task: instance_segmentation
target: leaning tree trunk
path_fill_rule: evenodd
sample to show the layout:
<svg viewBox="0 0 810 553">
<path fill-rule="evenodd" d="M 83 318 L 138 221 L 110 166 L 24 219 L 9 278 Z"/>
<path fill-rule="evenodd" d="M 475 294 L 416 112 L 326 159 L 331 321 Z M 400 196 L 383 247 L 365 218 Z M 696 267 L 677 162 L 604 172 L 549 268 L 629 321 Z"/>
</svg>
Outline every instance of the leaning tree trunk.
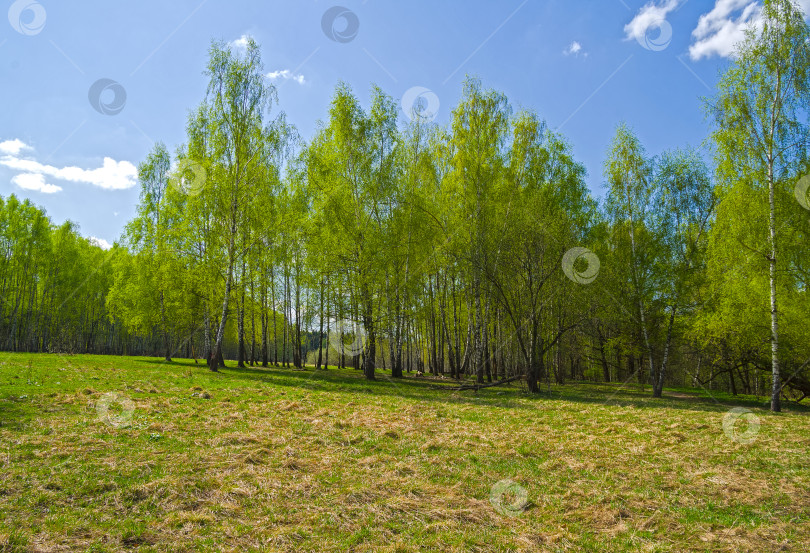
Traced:
<svg viewBox="0 0 810 553">
<path fill-rule="evenodd" d="M 668 326 L 664 351 L 660 369 L 655 377 L 653 392 L 653 397 L 658 398 L 662 397 L 664 382 L 668 363 L 669 353 L 671 345 L 672 333 L 676 310 L 676 307 L 673 303 L 671 310 Z"/>
<path fill-rule="evenodd" d="M 222 341 L 225 336 L 225 324 L 228 318 L 228 300 L 231 295 L 232 278 L 231 274 L 232 270 L 228 270 L 228 278 L 225 282 L 225 297 L 222 301 L 222 315 L 219 320 L 219 328 L 217 328 L 217 335 L 214 341 L 214 349 L 211 353 L 211 362 L 209 366 L 212 372 L 218 372 L 220 364 L 225 365 L 224 360 L 222 357 Z"/>
<path fill-rule="evenodd" d="M 229 300 L 232 284 L 233 263 L 230 263 L 228 271 L 228 276 L 226 280 L 225 294 L 223 299 L 222 310 L 219 324 L 209 366 L 212 372 L 218 372 L 219 365 L 224 365 L 224 361 L 222 353 L 222 346 L 227 318 Z"/>
</svg>

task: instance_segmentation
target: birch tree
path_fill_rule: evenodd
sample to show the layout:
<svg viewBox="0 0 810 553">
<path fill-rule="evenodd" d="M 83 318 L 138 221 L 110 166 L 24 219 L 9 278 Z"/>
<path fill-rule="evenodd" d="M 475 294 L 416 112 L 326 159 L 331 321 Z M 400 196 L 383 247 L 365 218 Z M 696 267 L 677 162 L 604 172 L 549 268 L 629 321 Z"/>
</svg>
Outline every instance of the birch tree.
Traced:
<svg viewBox="0 0 810 553">
<path fill-rule="evenodd" d="M 736 47 L 735 60 L 719 81 L 716 97 L 707 101 L 708 112 L 713 117 L 715 129 L 712 136 L 717 152 L 718 179 L 727 186 L 748 186 L 752 193 L 767 197 L 767 240 L 763 243 L 752 237 L 746 240 L 745 249 L 756 252 L 767 261 L 769 290 L 772 387 L 771 411 L 781 411 L 782 376 L 780 364 L 779 293 L 783 262 L 780 255 L 779 235 L 781 223 L 777 207 L 778 197 L 798 177 L 805 164 L 809 139 L 807 107 L 810 103 L 810 34 L 801 9 L 793 0 L 764 0 L 761 27 L 748 30 L 744 40 Z"/>
</svg>

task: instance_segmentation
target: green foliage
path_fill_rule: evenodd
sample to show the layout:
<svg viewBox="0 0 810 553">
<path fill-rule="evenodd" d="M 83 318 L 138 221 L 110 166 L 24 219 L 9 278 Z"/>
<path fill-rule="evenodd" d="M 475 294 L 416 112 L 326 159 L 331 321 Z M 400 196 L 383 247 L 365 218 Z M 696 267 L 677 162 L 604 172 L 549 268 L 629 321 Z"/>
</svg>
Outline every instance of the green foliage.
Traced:
<svg viewBox="0 0 810 553">
<path fill-rule="evenodd" d="M 226 358 L 245 364 L 355 366 L 370 380 L 383 368 L 395 379 L 414 371 L 477 381 L 522 380 L 529 391 L 570 379 L 621 380 L 652 384 L 653 395 L 661 395 L 665 383 L 718 386 L 765 394 L 763 375 L 777 366 L 768 362 L 769 318 L 774 310 L 767 297 L 781 297 L 781 353 L 794 394 L 810 394 L 807 345 L 810 217 L 795 196 L 795 181 L 809 170 L 807 114 L 810 96 L 806 24 L 788 0 L 765 2 L 765 27 L 748 35 L 707 107 L 716 125 L 710 145 L 716 163 L 709 167 L 704 151 L 685 148 L 651 154 L 631 128 L 620 124 L 605 156 L 606 197 L 600 204 L 588 194 L 585 171 L 565 137 L 549 129 L 539 114 L 514 110 L 505 95 L 468 76 L 448 125 L 442 127 L 414 114 L 403 121 L 396 100 L 375 85 L 367 102 L 340 82 L 314 136 L 305 143 L 276 103 L 276 89 L 265 79 L 259 46 L 250 40 L 244 50 L 213 42 L 205 72 L 209 82 L 201 104 L 189 113 L 185 142 L 172 151 L 160 142 L 139 166 L 140 202 L 117 247 L 106 255 L 80 238 L 73 227 L 54 229 L 41 212 L 11 197 L 0 209 L 0 237 L 7 253 L 0 261 L 5 292 L 0 344 L 8 349 L 94 349 L 106 334 L 105 351 L 158 352 L 164 357 L 201 357 L 216 371 Z"/>
<path fill-rule="evenodd" d="M 749 351 L 740 362 L 763 366 L 762 341 L 770 341 L 770 366 L 773 377 L 772 409 L 779 411 L 783 368 L 787 371 L 789 384 L 805 367 L 809 351 L 794 342 L 796 319 L 794 306 L 807 303 L 803 268 L 806 257 L 807 216 L 793 194 L 795 183 L 806 171 L 810 131 L 807 108 L 810 104 L 810 33 L 802 10 L 791 0 L 768 0 L 764 3 L 762 29 L 751 29 L 742 43 L 738 45 L 734 63 L 722 76 L 715 99 L 707 101 L 707 110 L 716 123 L 712 138 L 715 145 L 718 183 L 721 198 L 717 222 L 712 232 L 710 261 L 713 291 L 718 297 L 713 311 L 705 315 L 713 343 L 732 344 L 732 351 Z M 719 354 L 728 366 L 740 361 Z"/>
<path fill-rule="evenodd" d="M 13 195 L 0 200 L 0 279 L 2 284 L 0 308 L 0 349 L 16 351 L 43 351 L 66 352 L 90 351 L 110 353 L 121 352 L 131 337 L 107 317 L 105 303 L 115 275 L 111 260 L 117 248 L 109 253 L 79 235 L 76 224 L 67 222 L 58 227 L 53 225 L 45 213 L 27 200 L 21 202 Z"/>
</svg>

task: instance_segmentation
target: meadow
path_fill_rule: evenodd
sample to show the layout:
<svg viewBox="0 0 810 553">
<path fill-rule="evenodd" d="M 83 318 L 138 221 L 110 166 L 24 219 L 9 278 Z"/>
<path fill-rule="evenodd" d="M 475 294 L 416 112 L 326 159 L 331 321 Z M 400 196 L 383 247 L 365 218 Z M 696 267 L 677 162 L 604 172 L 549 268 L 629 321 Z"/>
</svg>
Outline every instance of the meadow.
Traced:
<svg viewBox="0 0 810 553">
<path fill-rule="evenodd" d="M 0 551 L 659 551 L 806 551 L 810 540 L 810 426 L 807 409 L 788 404 L 782 414 L 767 411 L 767 398 L 733 397 L 703 390 L 665 390 L 664 399 L 652 399 L 638 384 L 554 384 L 537 395 L 526 394 L 519 384 L 462 392 L 437 388 L 453 382 L 438 377 L 391 379 L 381 370 L 376 381 L 366 381 L 360 371 L 232 367 L 215 374 L 187 359 L 168 363 L 156 359 L 82 355 L 4 354 L 0 360 Z"/>
</svg>

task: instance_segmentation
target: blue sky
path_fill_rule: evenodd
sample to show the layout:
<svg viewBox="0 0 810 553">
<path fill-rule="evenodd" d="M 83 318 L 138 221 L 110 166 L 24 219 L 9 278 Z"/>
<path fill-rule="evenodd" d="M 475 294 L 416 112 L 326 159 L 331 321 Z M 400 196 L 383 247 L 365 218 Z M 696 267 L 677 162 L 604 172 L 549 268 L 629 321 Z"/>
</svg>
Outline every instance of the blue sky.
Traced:
<svg viewBox="0 0 810 553">
<path fill-rule="evenodd" d="M 189 0 L 122 2 L 97 1 L 4 0 L 9 18 L 0 18 L 0 171 L 0 195 L 26 197 L 45 208 L 54 221 L 75 220 L 84 235 L 113 243 L 134 214 L 139 192 L 133 170 L 158 140 L 173 147 L 183 142 L 187 113 L 203 99 L 206 84 L 203 72 L 211 39 L 238 42 L 248 34 L 261 45 L 268 78 L 279 86 L 280 106 L 307 140 L 324 117 L 337 81 L 346 80 L 365 104 L 374 83 L 398 99 L 421 95 L 428 106 L 438 106 L 436 121 L 445 124 L 458 100 L 465 74 L 478 75 L 486 86 L 506 92 L 514 108 L 530 108 L 569 138 L 576 156 L 588 169 L 588 183 L 595 197 L 603 194 L 602 160 L 617 124 L 624 121 L 634 128 L 651 154 L 686 145 L 700 146 L 709 132 L 700 97 L 709 95 L 743 27 L 758 23 L 759 5 L 754 0 L 578 0 L 426 1 L 338 0 L 344 10 L 333 10 L 334 0 L 254 1 Z"/>
</svg>

